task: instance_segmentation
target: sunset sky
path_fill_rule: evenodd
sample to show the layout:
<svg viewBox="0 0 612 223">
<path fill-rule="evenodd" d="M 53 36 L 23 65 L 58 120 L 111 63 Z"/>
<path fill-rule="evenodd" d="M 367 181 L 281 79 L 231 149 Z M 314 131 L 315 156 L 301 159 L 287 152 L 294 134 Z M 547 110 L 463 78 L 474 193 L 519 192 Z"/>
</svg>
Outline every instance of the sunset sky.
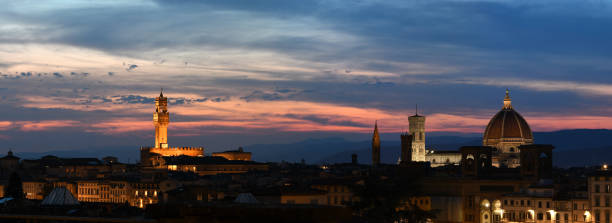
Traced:
<svg viewBox="0 0 612 223">
<path fill-rule="evenodd" d="M 427 132 L 481 133 L 490 118 L 501 108 L 505 89 L 510 88 L 514 108 L 524 116 L 535 132 L 585 128 L 594 129 L 612 129 L 612 3 L 608 1 L 455 0 L 451 1 L 412 0 L 312 1 L 301 0 L 233 1 L 222 0 L 202 1 L 27 1 L 7 0 L 0 9 L 0 141 L 4 145 L 0 152 L 9 147 L 23 151 L 34 151 L 153 144 L 153 102 L 162 87 L 169 100 L 171 117 L 169 142 L 171 146 L 202 146 L 217 150 L 258 143 L 295 142 L 303 139 L 336 136 L 354 140 L 367 140 L 376 119 L 383 134 L 397 133 L 408 127 L 407 116 L 414 114 L 416 103 L 420 114 L 427 115 Z"/>
</svg>

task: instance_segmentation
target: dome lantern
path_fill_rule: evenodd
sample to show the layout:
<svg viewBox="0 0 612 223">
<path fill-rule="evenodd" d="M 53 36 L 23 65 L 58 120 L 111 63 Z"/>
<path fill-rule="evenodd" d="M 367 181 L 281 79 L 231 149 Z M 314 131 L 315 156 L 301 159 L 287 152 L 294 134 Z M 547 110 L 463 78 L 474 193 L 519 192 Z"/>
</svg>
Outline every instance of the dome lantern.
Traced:
<svg viewBox="0 0 612 223">
<path fill-rule="evenodd" d="M 509 95 L 509 91 L 510 90 L 506 89 L 506 96 L 505 94 L 503 109 L 512 109 L 511 100 L 510 96 Z"/>
</svg>

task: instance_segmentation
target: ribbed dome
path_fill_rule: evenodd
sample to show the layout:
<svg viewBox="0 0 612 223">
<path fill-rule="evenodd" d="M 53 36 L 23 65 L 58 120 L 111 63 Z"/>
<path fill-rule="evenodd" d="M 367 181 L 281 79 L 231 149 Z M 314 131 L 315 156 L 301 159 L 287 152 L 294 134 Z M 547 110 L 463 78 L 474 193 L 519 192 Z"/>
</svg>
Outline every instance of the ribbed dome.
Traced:
<svg viewBox="0 0 612 223">
<path fill-rule="evenodd" d="M 533 137 L 532 132 L 528 124 L 522 116 L 512 108 L 511 101 L 507 90 L 502 110 L 497 113 L 490 121 L 487 126 L 483 136 L 483 141 L 485 145 L 495 144 L 501 141 L 515 141 L 517 140 L 525 142 L 533 142 Z"/>
</svg>

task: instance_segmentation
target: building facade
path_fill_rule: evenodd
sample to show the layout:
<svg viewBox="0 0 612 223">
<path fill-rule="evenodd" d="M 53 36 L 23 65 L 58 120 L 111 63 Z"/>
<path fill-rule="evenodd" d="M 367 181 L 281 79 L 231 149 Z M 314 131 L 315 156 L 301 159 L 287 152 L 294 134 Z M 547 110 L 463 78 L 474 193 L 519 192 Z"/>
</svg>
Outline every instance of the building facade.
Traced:
<svg viewBox="0 0 612 223">
<path fill-rule="evenodd" d="M 212 153 L 212 156 L 215 156 L 222 157 L 228 160 L 233 160 L 250 161 L 252 156 L 251 152 L 245 152 L 243 148 L 239 146 L 238 150 L 234 150 L 221 152 L 216 152 Z"/>
<path fill-rule="evenodd" d="M 612 175 L 607 168 L 607 165 L 604 165 L 605 168 L 593 174 L 588 177 L 588 193 L 590 205 L 592 210 L 591 214 L 593 218 L 593 222 L 598 223 L 607 223 L 611 222 L 612 214 Z"/>
</svg>

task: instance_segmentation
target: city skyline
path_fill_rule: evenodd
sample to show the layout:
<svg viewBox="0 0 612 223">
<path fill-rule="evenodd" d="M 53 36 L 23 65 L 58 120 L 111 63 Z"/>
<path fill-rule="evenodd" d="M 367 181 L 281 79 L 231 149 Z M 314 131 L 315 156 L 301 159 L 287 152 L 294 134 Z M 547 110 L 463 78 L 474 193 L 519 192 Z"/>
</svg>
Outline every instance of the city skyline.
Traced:
<svg viewBox="0 0 612 223">
<path fill-rule="evenodd" d="M 590 0 L 265 0 L 127 0 L 4 0 L 0 12 L 0 222 L 102 222 L 146 223 L 211 222 L 512 223 L 517 222 L 612 223 L 612 80 L 612 29 L 612 1 Z"/>
<path fill-rule="evenodd" d="M 0 125 L 0 140 L 19 151 L 37 151 L 125 145 L 129 138 L 131 144 L 149 145 L 153 134 L 150 116 L 154 99 L 162 86 L 169 99 L 172 123 L 169 127 L 171 144 L 202 145 L 218 150 L 249 144 L 276 142 L 295 142 L 303 139 L 333 136 L 367 139 L 377 119 L 382 136 L 400 132 L 408 128 L 407 116 L 414 114 L 414 105 L 419 104 L 419 113 L 428 116 L 427 132 L 481 134 L 490 118 L 501 107 L 505 88 L 510 89 L 515 107 L 529 122 L 534 132 L 568 129 L 612 129 L 612 85 L 607 64 L 610 58 L 608 40 L 612 33 L 598 28 L 609 24 L 610 4 L 598 1 L 566 2 L 555 4 L 551 1 L 525 2 L 505 1 L 385 2 L 367 1 L 352 3 L 316 1 L 312 4 L 278 1 L 262 5 L 211 1 L 207 3 L 151 1 L 89 3 L 80 1 L 39 3 L 10 1 L 0 12 L 0 62 L 2 103 Z M 447 20 L 456 16 L 466 20 Z"/>
</svg>

